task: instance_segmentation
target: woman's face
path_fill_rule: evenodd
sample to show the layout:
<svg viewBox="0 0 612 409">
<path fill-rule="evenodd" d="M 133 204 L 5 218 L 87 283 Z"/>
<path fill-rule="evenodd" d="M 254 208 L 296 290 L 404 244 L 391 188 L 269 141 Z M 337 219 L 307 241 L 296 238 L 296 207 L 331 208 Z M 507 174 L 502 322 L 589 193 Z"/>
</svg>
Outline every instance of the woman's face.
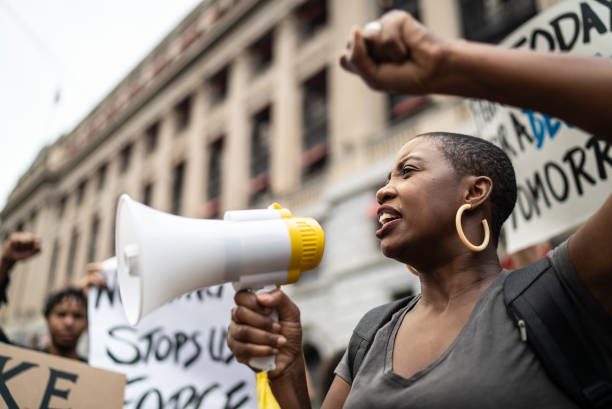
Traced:
<svg viewBox="0 0 612 409">
<path fill-rule="evenodd" d="M 381 206 L 377 212 L 381 226 L 376 234 L 381 241 L 381 250 L 386 256 L 405 263 L 418 261 L 417 257 L 428 256 L 428 252 L 434 255 L 441 250 L 443 245 L 448 242 L 448 237 L 456 238 L 454 223 L 455 214 L 462 200 L 462 178 L 458 176 L 449 162 L 431 139 L 424 137 L 417 137 L 404 145 L 399 151 L 385 186 L 378 190 L 376 197 Z"/>
</svg>

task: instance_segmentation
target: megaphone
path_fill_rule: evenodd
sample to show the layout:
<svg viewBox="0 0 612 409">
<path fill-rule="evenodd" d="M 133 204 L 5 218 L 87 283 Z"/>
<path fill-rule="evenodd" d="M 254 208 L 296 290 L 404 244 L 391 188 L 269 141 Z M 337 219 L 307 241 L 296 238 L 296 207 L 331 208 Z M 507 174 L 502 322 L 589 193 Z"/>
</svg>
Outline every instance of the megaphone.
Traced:
<svg viewBox="0 0 612 409">
<path fill-rule="evenodd" d="M 197 289 L 232 281 L 236 289 L 255 289 L 293 283 L 299 279 L 301 272 L 316 268 L 321 260 L 324 248 L 324 231 L 315 219 L 303 217 L 293 217 L 290 211 L 277 205 L 267 209 L 232 211 L 225 212 L 224 220 L 193 219 L 164 213 L 134 201 L 125 193 L 119 199 L 116 218 L 116 248 L 118 279 L 122 301 L 130 325 L 136 325 L 143 316 L 178 296 Z"/>
</svg>

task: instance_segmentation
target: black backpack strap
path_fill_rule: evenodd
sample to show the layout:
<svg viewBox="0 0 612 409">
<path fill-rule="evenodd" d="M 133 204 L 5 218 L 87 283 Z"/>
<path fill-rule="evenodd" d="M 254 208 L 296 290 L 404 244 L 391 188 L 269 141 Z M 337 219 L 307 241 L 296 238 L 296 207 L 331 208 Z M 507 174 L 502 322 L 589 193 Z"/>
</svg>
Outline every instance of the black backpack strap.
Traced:
<svg viewBox="0 0 612 409">
<path fill-rule="evenodd" d="M 550 377 L 571 397 L 584 408 L 612 408 L 612 384 L 602 359 L 598 359 L 598 351 L 583 323 L 569 302 L 569 298 L 555 274 L 547 257 L 522 269 L 512 272 L 504 282 L 504 300 L 510 315 L 518 324 L 526 329 L 527 342 L 531 345 Z"/>
<path fill-rule="evenodd" d="M 348 361 L 351 372 L 352 379 L 354 379 L 356 374 L 377 331 L 389 321 L 394 313 L 398 311 L 407 305 L 413 300 L 415 296 L 409 296 L 377 307 L 371 310 L 363 316 L 353 331 L 348 346 Z"/>
</svg>

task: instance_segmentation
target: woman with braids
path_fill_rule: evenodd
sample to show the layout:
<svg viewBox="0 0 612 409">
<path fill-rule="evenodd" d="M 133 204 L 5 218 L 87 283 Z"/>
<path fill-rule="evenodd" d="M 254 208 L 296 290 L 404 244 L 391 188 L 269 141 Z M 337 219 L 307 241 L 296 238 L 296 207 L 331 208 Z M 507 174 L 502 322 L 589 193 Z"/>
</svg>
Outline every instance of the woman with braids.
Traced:
<svg viewBox="0 0 612 409">
<path fill-rule="evenodd" d="M 378 190 L 380 229 L 376 232 L 383 254 L 418 270 L 422 293 L 390 318 L 389 322 L 379 328 L 356 374 L 352 374 L 347 353 L 336 370 L 336 376 L 322 408 L 579 408 L 547 374 L 530 345 L 523 341 L 504 304 L 502 287 L 510 272 L 501 269 L 496 250 L 501 225 L 512 211 L 516 198 L 516 183 L 510 161 L 498 147 L 478 138 L 435 131 L 414 137 L 400 149 L 384 186 Z M 612 63 L 609 59 L 534 53 L 463 41 L 440 39 L 404 12 L 394 11 L 361 29 L 354 29 L 347 47 L 340 59 L 341 66 L 377 90 L 407 94 L 437 93 L 485 99 L 547 113 L 588 131 L 607 143 L 612 142 L 612 116 L 609 112 L 612 99 Z M 267 294 L 237 293 L 227 342 L 240 363 L 256 356 L 276 355 L 276 369 L 269 373 L 272 390 L 282 408 L 309 408 L 304 372 L 299 310 L 283 292 L 275 291 Z M 552 267 L 549 271 L 568 294 L 566 301 L 587 327 L 600 335 L 598 348 L 607 367 L 612 368 L 612 198 L 608 201 L 567 241 L 548 254 Z M 278 323 L 266 316 L 273 308 L 279 312 Z"/>
</svg>

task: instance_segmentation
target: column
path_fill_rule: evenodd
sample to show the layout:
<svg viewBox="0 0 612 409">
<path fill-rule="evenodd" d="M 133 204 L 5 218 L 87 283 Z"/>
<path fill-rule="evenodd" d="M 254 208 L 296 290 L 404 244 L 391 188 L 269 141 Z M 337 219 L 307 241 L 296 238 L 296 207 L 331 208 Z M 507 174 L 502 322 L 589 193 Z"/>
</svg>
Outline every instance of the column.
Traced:
<svg viewBox="0 0 612 409">
<path fill-rule="evenodd" d="M 270 181 L 273 194 L 281 195 L 293 191 L 299 185 L 301 168 L 300 159 L 302 143 L 301 138 L 302 123 L 301 116 L 301 92 L 296 78 L 295 59 L 297 44 L 297 23 L 293 15 L 289 14 L 276 29 L 273 47 L 275 78 L 275 91 L 271 113 L 272 129 L 270 167 Z"/>
<path fill-rule="evenodd" d="M 221 211 L 232 209 L 245 209 L 248 203 L 249 170 L 250 152 L 250 142 L 249 138 L 250 126 L 248 115 L 245 106 L 246 89 L 248 84 L 248 63 L 246 54 L 239 54 L 230 67 L 229 80 L 229 97 L 226 114 L 227 132 L 222 173 Z"/>
<path fill-rule="evenodd" d="M 189 134 L 184 136 L 188 137 L 187 144 L 188 148 L 186 160 L 187 165 L 185 177 L 184 196 L 184 203 L 183 214 L 189 217 L 201 217 L 202 207 L 205 195 L 203 190 L 204 184 L 205 155 L 205 136 L 206 116 L 208 112 L 208 105 L 207 96 L 204 88 L 200 83 L 198 87 L 194 92 L 192 107 L 192 125 Z"/>
</svg>

